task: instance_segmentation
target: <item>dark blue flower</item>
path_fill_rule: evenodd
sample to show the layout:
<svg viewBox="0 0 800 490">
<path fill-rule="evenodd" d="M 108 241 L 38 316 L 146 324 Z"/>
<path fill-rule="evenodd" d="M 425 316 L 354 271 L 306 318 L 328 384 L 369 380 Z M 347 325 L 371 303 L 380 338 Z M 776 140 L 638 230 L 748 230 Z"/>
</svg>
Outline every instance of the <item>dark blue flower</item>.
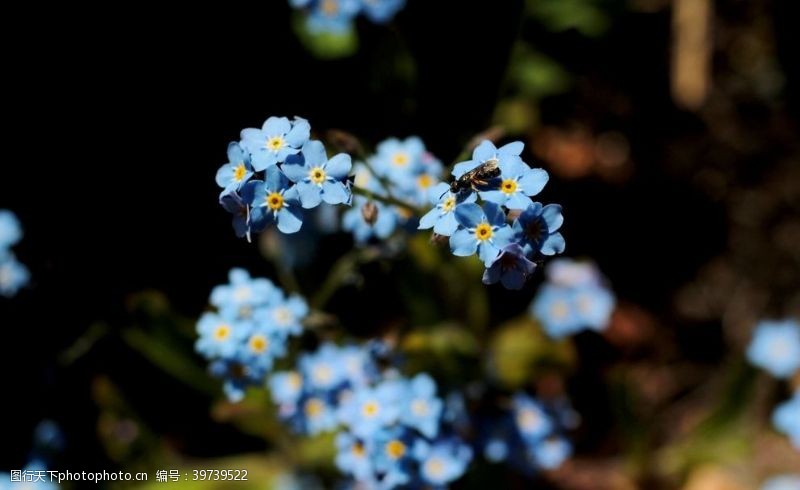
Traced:
<svg viewBox="0 0 800 490">
<path fill-rule="evenodd" d="M 513 227 L 517 240 L 523 245 L 524 252 L 530 257 L 538 253 L 549 256 L 561 253 L 565 250 L 565 242 L 562 235 L 557 232 L 563 222 L 563 217 L 561 213 L 561 206 L 556 204 L 550 204 L 543 207 L 541 203 L 533 202 L 524 210 L 514 222 Z"/>
<path fill-rule="evenodd" d="M 505 288 L 516 290 L 521 289 L 536 269 L 536 264 L 528 259 L 519 244 L 514 243 L 505 246 L 484 273 L 482 280 L 484 284 L 493 284 L 499 281 Z"/>
</svg>

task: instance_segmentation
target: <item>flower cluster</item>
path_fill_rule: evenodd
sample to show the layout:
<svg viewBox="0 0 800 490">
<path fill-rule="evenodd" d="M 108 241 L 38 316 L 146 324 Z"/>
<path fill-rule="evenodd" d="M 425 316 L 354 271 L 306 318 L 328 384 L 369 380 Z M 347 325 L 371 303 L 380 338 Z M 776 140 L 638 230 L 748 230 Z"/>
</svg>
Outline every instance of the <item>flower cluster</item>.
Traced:
<svg viewBox="0 0 800 490">
<path fill-rule="evenodd" d="M 440 182 L 443 170 L 441 162 L 428 151 L 421 139 L 412 136 L 404 140 L 390 138 L 378 144 L 375 154 L 368 158 L 367 162 L 357 163 L 354 169 L 354 185 L 372 194 L 376 199 L 369 199 L 364 196 L 355 196 L 353 208 L 344 213 L 342 225 L 344 230 L 352 233 L 356 243 L 363 244 L 372 238 L 386 239 L 399 227 L 417 224 L 413 219 L 413 206 L 418 206 L 427 202 L 429 193 Z M 392 198 L 408 204 L 408 207 L 381 202 L 381 198 Z"/>
<path fill-rule="evenodd" d="M 444 403 L 436 394 L 436 385 L 431 377 L 423 373 L 410 379 L 403 377 L 393 370 L 381 370 L 373 352 L 367 347 L 343 346 L 325 343 L 317 351 L 301 356 L 296 371 L 275 372 L 270 378 L 269 384 L 274 401 L 278 403 L 280 416 L 301 432 L 311 434 L 341 429 L 337 437 L 336 466 L 364 488 L 392 488 L 402 485 L 410 487 L 442 486 L 461 477 L 472 457 L 471 449 L 443 424 Z"/>
<path fill-rule="evenodd" d="M 746 353 L 748 360 L 753 364 L 765 370 L 778 379 L 788 379 L 800 370 L 800 323 L 791 319 L 778 321 L 765 320 L 758 324 Z M 777 407 L 772 416 L 774 426 L 780 431 L 788 435 L 794 446 L 800 450 L 800 389 L 794 393 L 792 398 Z"/>
<path fill-rule="evenodd" d="M 241 141 L 230 143 L 228 149 L 228 162 L 219 168 L 216 177 L 217 184 L 224 189 L 220 195 L 220 204 L 233 215 L 233 226 L 238 236 L 249 236 L 253 232 L 259 232 L 274 223 L 282 233 L 294 233 L 300 230 L 304 217 L 304 210 L 315 208 L 323 202 L 334 205 L 343 204 L 350 205 L 351 191 L 346 180 L 351 169 L 351 160 L 348 154 L 338 154 L 329 159 L 324 146 L 321 142 L 310 139 L 310 125 L 305 119 L 297 118 L 291 121 L 284 117 L 270 117 L 260 129 L 250 128 L 241 131 Z"/>
<path fill-rule="evenodd" d="M 608 324 L 616 302 L 614 295 L 604 284 L 604 279 L 597 267 L 592 263 L 575 261 L 567 259 L 552 260 L 546 269 L 547 281 L 539 290 L 530 307 L 530 312 L 541 324 L 550 337 L 560 338 L 577 333 L 585 329 L 603 330 Z"/>
<path fill-rule="evenodd" d="M 507 289 L 521 289 L 536 268 L 536 262 L 545 256 L 551 256 L 563 252 L 565 245 L 564 239 L 558 231 L 564 221 L 558 204 L 543 205 L 530 199 L 543 189 L 549 178 L 545 170 L 530 167 L 520 156 L 524 146 L 522 142 L 514 142 L 498 148 L 486 139 L 475 148 L 471 160 L 456 164 L 452 172 L 455 182 L 449 186 L 445 184 L 436 185 L 428 195 L 434 207 L 420 219 L 419 229 L 432 229 L 437 235 L 448 236 L 452 253 L 457 256 L 469 256 L 477 253 L 486 268 L 483 278 L 485 284 L 501 283 Z M 478 204 L 478 197 L 483 201 L 483 205 Z"/>
<path fill-rule="evenodd" d="M 378 24 L 384 24 L 390 21 L 405 5 L 405 0 L 289 0 L 290 5 L 294 8 L 305 10 L 308 14 L 307 21 L 308 29 L 313 33 L 343 33 L 351 29 L 353 21 L 358 14 L 362 13 L 371 21 Z"/>
<path fill-rule="evenodd" d="M 303 320 L 308 313 L 308 307 L 302 298 L 295 295 L 287 296 L 269 280 L 250 277 L 249 273 L 241 269 L 232 269 L 229 274 L 229 284 L 221 285 L 213 289 L 210 301 L 217 311 L 205 313 L 198 321 L 197 330 L 199 337 L 196 343 L 196 351 L 209 360 L 211 373 L 225 380 L 224 390 L 229 399 L 236 401 L 242 399 L 246 386 L 262 384 L 272 368 L 274 361 L 285 354 L 288 339 L 301 333 Z"/>
<path fill-rule="evenodd" d="M 484 438 L 483 453 L 487 460 L 495 463 L 506 462 L 528 473 L 541 469 L 556 469 L 572 455 L 572 446 L 563 435 L 564 431 L 573 427 L 577 417 L 569 406 L 547 405 L 522 392 L 512 395 L 511 410 L 502 418 L 492 425 Z"/>
<path fill-rule="evenodd" d="M 23 287 L 29 282 L 30 278 L 29 272 L 25 266 L 17 260 L 10 248 L 22 239 L 22 230 L 19 222 L 17 218 L 11 211 L 5 210 L 0 210 L 0 296 L 11 297 L 15 295 Z"/>
</svg>

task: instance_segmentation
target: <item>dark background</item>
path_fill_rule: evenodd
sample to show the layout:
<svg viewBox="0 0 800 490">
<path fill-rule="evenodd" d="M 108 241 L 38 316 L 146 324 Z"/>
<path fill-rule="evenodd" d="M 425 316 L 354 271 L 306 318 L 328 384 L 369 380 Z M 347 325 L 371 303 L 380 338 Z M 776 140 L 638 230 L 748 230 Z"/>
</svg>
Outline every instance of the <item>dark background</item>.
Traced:
<svg viewBox="0 0 800 490">
<path fill-rule="evenodd" d="M 158 430 L 180 441 L 188 453 L 200 456 L 239 450 L 253 442 L 207 422 L 205 409 L 187 409 L 209 401 L 170 379 L 116 341 L 105 341 L 77 364 L 61 369 L 55 358 L 96 320 L 116 325 L 125 323 L 125 297 L 143 289 L 161 289 L 180 313 L 194 317 L 204 309 L 211 286 L 224 281 L 228 268 L 239 264 L 262 276 L 270 271 L 253 246 L 233 236 L 227 214 L 217 206 L 214 172 L 225 159 L 225 147 L 245 127 L 259 126 L 268 115 L 302 115 L 318 130 L 342 128 L 373 144 L 390 135 L 418 134 L 442 161 L 452 161 L 470 137 L 487 127 L 505 74 L 511 45 L 518 32 L 522 2 L 411 2 L 390 30 L 360 21 L 361 49 L 352 59 L 317 61 L 298 43 L 288 23 L 290 8 L 282 2 L 222 10 L 172 13 L 159 9 L 146 10 L 33 12 L 4 16 L 4 159 L 0 176 L 0 207 L 16 211 L 25 229 L 25 238 L 15 250 L 32 271 L 33 285 L 12 301 L 0 301 L 4 351 L 0 361 L 4 394 L 0 468 L 19 468 L 24 464 L 33 426 L 47 416 L 60 422 L 70 443 L 65 467 L 92 469 L 109 467 L 94 435 L 98 411 L 89 394 L 94 373 L 109 373 Z M 591 41 L 571 31 L 555 34 L 526 23 L 521 30 L 543 51 L 564 65 L 581 81 L 578 89 L 544 102 L 542 120 L 554 124 L 579 117 L 628 135 L 637 173 L 622 187 L 591 178 L 576 181 L 552 180 L 542 198 L 565 205 L 568 254 L 593 256 L 612 280 L 618 296 L 670 318 L 673 291 L 693 277 L 698 267 L 727 248 L 726 207 L 698 191 L 686 173 L 670 171 L 673 144 L 697 144 L 711 156 L 694 160 L 692 170 L 713 164 L 715 145 L 707 121 L 675 107 L 669 93 L 669 10 L 652 14 L 620 13 L 609 36 Z M 732 163 L 734 179 L 753 182 L 775 162 L 796 153 L 798 84 L 796 20 L 786 1 L 755 2 L 774 27 L 784 83 L 781 116 L 791 136 L 759 142 L 760 153 Z M 393 45 L 402 38 L 416 61 L 416 84 L 399 83 L 384 74 Z M 774 109 L 755 99 L 741 106 L 741 123 L 756 130 L 774 121 Z M 752 10 L 742 1 L 720 2 L 719 15 L 733 22 L 747 22 Z M 721 340 L 713 336 L 685 341 L 713 362 Z M 623 94 L 632 109 L 621 116 L 605 107 L 608 93 Z M 523 305 L 522 296 L 499 300 Z"/>
</svg>

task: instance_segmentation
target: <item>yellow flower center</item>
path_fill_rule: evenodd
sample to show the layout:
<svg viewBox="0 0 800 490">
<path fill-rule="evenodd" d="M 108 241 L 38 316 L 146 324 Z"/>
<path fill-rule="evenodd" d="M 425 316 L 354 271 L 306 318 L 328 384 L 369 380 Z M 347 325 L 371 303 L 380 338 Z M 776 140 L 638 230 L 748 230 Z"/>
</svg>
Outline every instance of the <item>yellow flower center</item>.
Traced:
<svg viewBox="0 0 800 490">
<path fill-rule="evenodd" d="M 292 323 L 294 319 L 293 315 L 289 309 L 284 307 L 280 307 L 275 310 L 273 314 L 273 318 L 278 325 L 282 326 L 286 326 Z"/>
<path fill-rule="evenodd" d="M 449 213 L 450 212 L 455 208 L 456 204 L 456 200 L 455 196 L 450 195 L 452 196 L 447 197 L 443 203 L 442 208 L 445 213 Z"/>
<path fill-rule="evenodd" d="M 339 8 L 338 4 L 338 0 L 323 0 L 321 7 L 324 14 L 328 16 L 335 16 L 338 12 Z"/>
<path fill-rule="evenodd" d="M 414 415 L 419 416 L 423 416 L 427 415 L 428 411 L 428 405 L 426 401 L 421 399 L 417 399 L 412 402 L 411 406 L 411 410 Z"/>
<path fill-rule="evenodd" d="M 322 414 L 324 409 L 324 405 L 322 401 L 316 398 L 312 398 L 307 400 L 304 407 L 304 411 L 307 417 L 311 418 L 315 418 Z"/>
<path fill-rule="evenodd" d="M 379 406 L 375 401 L 370 401 L 363 404 L 362 409 L 362 414 L 366 417 L 370 418 L 374 417 L 378 414 L 379 410 Z"/>
<path fill-rule="evenodd" d="M 538 427 L 541 423 L 541 419 L 539 415 L 536 411 L 529 409 L 525 409 L 520 412 L 517 417 L 517 421 L 519 425 L 522 429 L 530 431 Z"/>
<path fill-rule="evenodd" d="M 439 458 L 434 457 L 426 461 L 424 466 L 426 474 L 436 477 L 443 475 L 445 467 L 444 462 Z"/>
<path fill-rule="evenodd" d="M 359 169 L 356 173 L 354 179 L 354 184 L 359 187 L 367 187 L 371 180 L 371 176 L 368 170 Z"/>
<path fill-rule="evenodd" d="M 313 372 L 313 375 L 316 381 L 323 384 L 329 382 L 332 378 L 332 372 L 329 366 L 323 364 L 316 367 Z"/>
<path fill-rule="evenodd" d="M 392 163 L 396 166 L 403 167 L 407 165 L 409 161 L 409 157 L 407 153 L 403 152 L 397 152 L 392 157 Z"/>
<path fill-rule="evenodd" d="M 517 189 L 517 181 L 513 179 L 504 179 L 501 184 L 501 191 L 508 195 L 513 194 Z"/>
<path fill-rule="evenodd" d="M 406 451 L 406 447 L 404 443 L 400 441 L 395 439 L 388 442 L 385 447 L 386 454 L 392 459 L 395 460 L 399 459 L 403 457 Z"/>
<path fill-rule="evenodd" d="M 266 203 L 269 208 L 274 211 L 280 210 L 284 205 L 284 198 L 280 193 L 276 192 L 271 192 L 273 193 L 268 194 L 266 198 Z"/>
<path fill-rule="evenodd" d="M 319 167 L 312 168 L 309 173 L 309 176 L 312 182 L 316 184 L 321 184 L 325 181 L 326 177 L 326 173 L 323 169 Z"/>
<path fill-rule="evenodd" d="M 418 187 L 423 190 L 431 187 L 434 181 L 430 175 L 426 174 L 421 174 L 423 175 L 418 176 L 417 181 Z"/>
<path fill-rule="evenodd" d="M 476 239 L 481 242 L 486 241 L 492 238 L 493 234 L 492 228 L 489 224 L 484 222 L 479 224 L 476 228 L 474 232 Z"/>
<path fill-rule="evenodd" d="M 290 372 L 287 376 L 287 381 L 290 387 L 295 390 L 299 390 L 302 385 L 302 377 L 296 372 Z"/>
<path fill-rule="evenodd" d="M 352 453 L 357 457 L 362 458 L 365 454 L 365 450 L 364 445 L 361 441 L 356 441 L 353 445 L 352 449 Z"/>
<path fill-rule="evenodd" d="M 241 182 L 244 178 L 247 172 L 247 171 L 246 167 L 243 162 L 242 162 L 237 166 L 236 166 L 233 173 L 233 177 L 236 182 Z"/>
<path fill-rule="evenodd" d="M 220 341 L 224 341 L 230 336 L 231 330 L 228 325 L 223 324 L 218 326 L 214 332 L 214 336 L 215 340 Z"/>
<path fill-rule="evenodd" d="M 251 337 L 249 344 L 251 350 L 255 353 L 261 353 L 265 352 L 269 345 L 268 339 L 263 335 L 258 334 Z"/>
<path fill-rule="evenodd" d="M 281 136 L 273 136 L 268 138 L 266 144 L 266 148 L 271 151 L 276 152 L 283 148 L 285 145 L 285 139 Z"/>
<path fill-rule="evenodd" d="M 565 301 L 561 300 L 562 301 L 556 301 L 551 307 L 551 315 L 557 319 L 563 319 L 568 316 L 569 310 L 568 306 Z"/>
</svg>

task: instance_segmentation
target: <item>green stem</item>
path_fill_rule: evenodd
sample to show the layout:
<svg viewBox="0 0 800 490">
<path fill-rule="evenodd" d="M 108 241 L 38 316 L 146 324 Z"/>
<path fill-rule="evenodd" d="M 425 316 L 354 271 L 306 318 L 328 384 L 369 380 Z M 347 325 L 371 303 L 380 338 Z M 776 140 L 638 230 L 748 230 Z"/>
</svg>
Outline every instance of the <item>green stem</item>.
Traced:
<svg viewBox="0 0 800 490">
<path fill-rule="evenodd" d="M 383 196 L 375 193 L 364 188 L 353 185 L 352 188 L 353 193 L 364 196 L 370 199 L 389 205 L 399 206 L 408 210 L 419 216 L 421 216 L 425 211 L 405 201 L 389 196 Z"/>
</svg>

